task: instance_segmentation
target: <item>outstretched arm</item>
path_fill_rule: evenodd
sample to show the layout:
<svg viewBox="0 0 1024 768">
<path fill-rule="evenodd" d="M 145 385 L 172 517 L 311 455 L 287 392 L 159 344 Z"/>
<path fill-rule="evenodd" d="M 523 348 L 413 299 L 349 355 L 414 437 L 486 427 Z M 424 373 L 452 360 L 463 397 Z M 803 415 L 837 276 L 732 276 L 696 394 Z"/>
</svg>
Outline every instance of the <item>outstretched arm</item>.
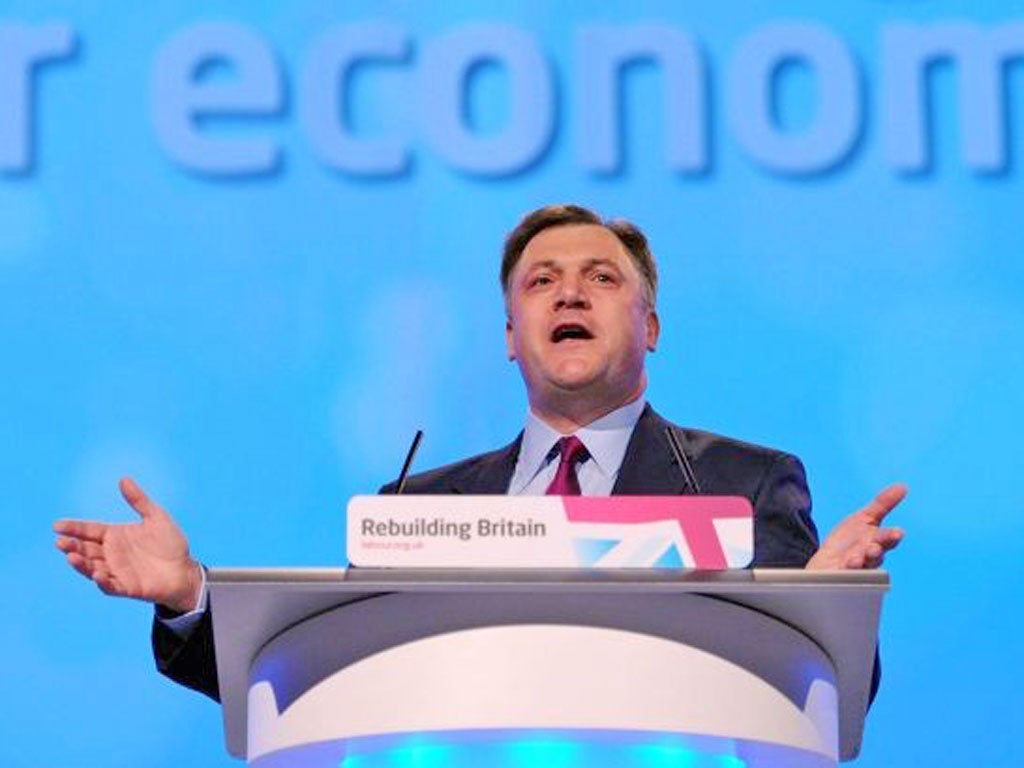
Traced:
<svg viewBox="0 0 1024 768">
<path fill-rule="evenodd" d="M 201 565 L 190 556 L 187 540 L 171 516 L 149 498 L 131 478 L 123 478 L 119 483 L 122 496 L 140 516 L 138 523 L 110 524 L 95 521 L 59 520 L 54 525 L 57 548 L 65 553 L 68 563 L 107 594 L 144 600 L 184 613 L 192 610 L 199 599 L 202 582 Z"/>
<path fill-rule="evenodd" d="M 898 528 L 883 528 L 882 523 L 889 512 L 903 500 L 907 493 L 907 487 L 902 484 L 894 484 L 881 491 L 869 504 L 848 516 L 833 529 L 818 550 L 806 565 L 807 569 L 867 569 L 880 567 L 886 553 L 896 547 L 904 536 L 903 530 Z"/>
</svg>

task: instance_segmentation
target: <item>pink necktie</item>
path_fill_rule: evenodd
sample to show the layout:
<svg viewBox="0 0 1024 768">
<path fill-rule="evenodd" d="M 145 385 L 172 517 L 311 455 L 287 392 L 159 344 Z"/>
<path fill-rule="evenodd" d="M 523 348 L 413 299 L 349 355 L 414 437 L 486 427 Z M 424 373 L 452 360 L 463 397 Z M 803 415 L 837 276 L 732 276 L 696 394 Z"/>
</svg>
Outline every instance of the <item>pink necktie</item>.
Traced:
<svg viewBox="0 0 1024 768">
<path fill-rule="evenodd" d="M 575 466 L 589 457 L 589 453 L 581 441 L 575 436 L 563 437 L 559 442 L 560 463 L 553 479 L 546 491 L 546 495 L 580 495 L 580 488 Z"/>
</svg>

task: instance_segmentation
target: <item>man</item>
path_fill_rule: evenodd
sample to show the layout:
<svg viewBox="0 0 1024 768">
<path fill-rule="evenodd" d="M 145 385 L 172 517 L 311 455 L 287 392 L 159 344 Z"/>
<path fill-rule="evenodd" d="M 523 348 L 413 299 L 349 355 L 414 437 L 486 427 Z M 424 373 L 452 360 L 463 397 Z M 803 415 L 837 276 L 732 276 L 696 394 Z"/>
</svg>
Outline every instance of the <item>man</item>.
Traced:
<svg viewBox="0 0 1024 768">
<path fill-rule="evenodd" d="M 745 495 L 755 506 L 755 565 L 825 569 L 877 567 L 903 536 L 901 530 L 880 527 L 885 515 L 904 498 L 906 488 L 894 484 L 838 525 L 819 549 L 803 469 L 796 457 L 700 431 L 673 427 L 644 403 L 646 353 L 655 349 L 661 331 L 656 311 L 657 275 L 654 261 L 641 230 L 625 222 L 604 222 L 593 212 L 577 206 L 552 206 L 530 213 L 507 238 L 500 274 L 506 307 L 506 341 L 509 358 L 517 362 L 526 387 L 530 406 L 524 431 L 507 447 L 408 479 L 408 493 L 502 493 L 669 494 L 692 492 Z M 158 606 L 153 638 L 159 668 L 177 681 L 218 698 L 211 625 L 201 566 L 191 557 L 186 540 L 169 515 L 147 497 L 132 480 L 123 479 L 120 491 L 141 517 L 139 524 L 119 525 L 67 520 L 56 522 L 57 545 L 72 566 L 107 593 L 150 601 Z M 664 432 L 669 428 L 682 438 L 694 477 L 689 481 L 674 460 Z"/>
</svg>

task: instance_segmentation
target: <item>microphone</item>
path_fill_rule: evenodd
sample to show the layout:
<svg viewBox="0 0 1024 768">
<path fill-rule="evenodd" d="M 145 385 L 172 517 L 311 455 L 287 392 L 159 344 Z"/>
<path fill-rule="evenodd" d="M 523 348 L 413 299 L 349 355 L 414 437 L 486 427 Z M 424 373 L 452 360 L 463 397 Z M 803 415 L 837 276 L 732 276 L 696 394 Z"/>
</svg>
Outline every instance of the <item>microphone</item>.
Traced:
<svg viewBox="0 0 1024 768">
<path fill-rule="evenodd" d="M 394 493 L 397 495 L 403 493 L 407 478 L 413 461 L 423 437 L 423 430 L 417 430 L 404 462 L 403 466 L 399 475 Z"/>
<path fill-rule="evenodd" d="M 681 435 L 672 427 L 670 426 L 665 428 L 665 435 L 677 464 L 678 464 L 686 482 L 694 493 L 698 495 L 702 493 L 694 472 L 684 449 Z"/>
</svg>

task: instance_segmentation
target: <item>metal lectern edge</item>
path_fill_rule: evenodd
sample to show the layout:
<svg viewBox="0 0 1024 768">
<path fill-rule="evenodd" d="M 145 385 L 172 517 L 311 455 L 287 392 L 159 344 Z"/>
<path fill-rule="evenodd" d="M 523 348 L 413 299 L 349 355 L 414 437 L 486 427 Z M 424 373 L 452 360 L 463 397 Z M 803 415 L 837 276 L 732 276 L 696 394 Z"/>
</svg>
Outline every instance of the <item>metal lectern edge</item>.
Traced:
<svg viewBox="0 0 1024 768">
<path fill-rule="evenodd" d="M 628 569 L 613 571 L 562 569 L 353 569 L 321 567 L 317 568 L 211 568 L 208 573 L 227 748 L 232 755 L 245 757 L 246 747 L 249 664 L 263 646 L 287 628 L 316 613 L 378 594 L 397 592 L 514 593 L 518 591 L 568 593 L 696 593 L 718 598 L 766 613 L 796 629 L 818 644 L 835 664 L 839 691 L 840 758 L 850 759 L 858 753 L 863 729 L 882 598 L 891 585 L 887 571 L 807 571 L 795 569 L 760 569 L 711 572 Z"/>
</svg>

